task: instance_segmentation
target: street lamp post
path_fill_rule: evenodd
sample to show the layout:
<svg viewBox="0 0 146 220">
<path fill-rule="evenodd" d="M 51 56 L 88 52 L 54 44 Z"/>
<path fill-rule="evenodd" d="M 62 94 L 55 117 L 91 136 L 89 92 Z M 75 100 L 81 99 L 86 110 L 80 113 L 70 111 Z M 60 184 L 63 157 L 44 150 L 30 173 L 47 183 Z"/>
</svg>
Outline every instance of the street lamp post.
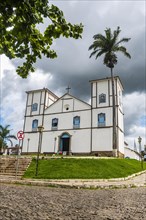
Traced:
<svg viewBox="0 0 146 220">
<path fill-rule="evenodd" d="M 144 145 L 144 152 L 146 155 L 146 145 Z"/>
<path fill-rule="evenodd" d="M 141 156 L 141 167 L 143 170 L 143 157 L 142 153 L 141 144 L 142 139 L 139 135 L 138 139 L 139 147 L 139 152 Z"/>
<path fill-rule="evenodd" d="M 142 149 L 141 148 L 141 143 L 142 139 L 139 135 L 138 139 L 139 147 L 139 153 L 141 154 Z"/>
<path fill-rule="evenodd" d="M 39 137 L 38 148 L 37 156 L 36 163 L 36 171 L 35 176 L 39 175 L 38 174 L 38 165 L 39 159 L 39 155 L 41 151 L 41 146 L 42 138 L 42 134 L 44 127 L 41 125 L 42 126 L 38 126 Z"/>
<path fill-rule="evenodd" d="M 54 141 L 54 153 L 55 155 L 56 146 L 56 142 L 57 138 L 55 136 Z"/>
<path fill-rule="evenodd" d="M 27 153 L 28 155 L 29 148 L 29 144 L 30 138 L 28 138 L 27 141 L 28 141 L 27 146 Z"/>
</svg>

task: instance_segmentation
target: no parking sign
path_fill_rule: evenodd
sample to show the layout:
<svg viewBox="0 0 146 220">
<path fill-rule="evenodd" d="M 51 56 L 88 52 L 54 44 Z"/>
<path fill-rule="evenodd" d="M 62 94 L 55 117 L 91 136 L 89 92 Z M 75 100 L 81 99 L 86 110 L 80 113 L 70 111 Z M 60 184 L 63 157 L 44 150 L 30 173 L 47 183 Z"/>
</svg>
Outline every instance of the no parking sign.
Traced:
<svg viewBox="0 0 146 220">
<path fill-rule="evenodd" d="M 17 138 L 20 140 L 23 140 L 24 138 L 24 132 L 23 131 L 19 131 L 17 134 Z"/>
</svg>

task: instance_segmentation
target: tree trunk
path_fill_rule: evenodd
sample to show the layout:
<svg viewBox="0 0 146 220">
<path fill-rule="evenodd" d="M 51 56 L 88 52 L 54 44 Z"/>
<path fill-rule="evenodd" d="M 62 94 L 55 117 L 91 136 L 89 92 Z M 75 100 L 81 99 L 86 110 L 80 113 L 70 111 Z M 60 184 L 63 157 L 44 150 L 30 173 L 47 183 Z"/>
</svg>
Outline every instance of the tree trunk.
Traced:
<svg viewBox="0 0 146 220">
<path fill-rule="evenodd" d="M 114 156 L 117 156 L 117 151 L 116 153 L 117 148 L 117 144 L 116 141 L 117 137 L 116 132 L 116 112 L 115 97 L 115 92 L 114 79 L 113 72 L 113 68 L 111 68 L 111 73 L 112 87 L 112 100 L 113 104 L 112 102 L 113 106 L 112 104 L 113 114 L 113 146 Z"/>
</svg>

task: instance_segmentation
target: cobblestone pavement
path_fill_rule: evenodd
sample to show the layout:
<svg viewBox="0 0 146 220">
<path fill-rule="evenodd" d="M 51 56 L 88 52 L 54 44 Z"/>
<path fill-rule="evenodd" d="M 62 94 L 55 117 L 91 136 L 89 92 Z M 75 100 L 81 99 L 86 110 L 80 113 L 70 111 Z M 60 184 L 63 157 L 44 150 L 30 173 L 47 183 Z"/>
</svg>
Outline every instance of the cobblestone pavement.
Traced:
<svg viewBox="0 0 146 220">
<path fill-rule="evenodd" d="M 45 220 L 49 219 L 54 220 L 101 220 L 105 219 L 110 220 L 142 220 L 146 219 L 146 187 L 133 188 L 123 189 L 91 190 L 85 189 L 71 189 L 53 188 L 37 186 L 24 186 L 18 185 L 6 184 L 0 183 L 0 220 Z"/>
</svg>

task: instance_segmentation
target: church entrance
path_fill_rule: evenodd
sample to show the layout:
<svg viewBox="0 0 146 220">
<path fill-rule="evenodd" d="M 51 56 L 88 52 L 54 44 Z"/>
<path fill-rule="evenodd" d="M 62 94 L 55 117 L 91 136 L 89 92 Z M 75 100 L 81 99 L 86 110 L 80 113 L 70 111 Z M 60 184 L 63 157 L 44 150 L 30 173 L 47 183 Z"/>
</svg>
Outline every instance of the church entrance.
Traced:
<svg viewBox="0 0 146 220">
<path fill-rule="evenodd" d="M 63 153 L 68 155 L 70 151 L 70 135 L 67 133 L 63 133 L 60 138 L 60 144 L 59 151 Z"/>
</svg>

